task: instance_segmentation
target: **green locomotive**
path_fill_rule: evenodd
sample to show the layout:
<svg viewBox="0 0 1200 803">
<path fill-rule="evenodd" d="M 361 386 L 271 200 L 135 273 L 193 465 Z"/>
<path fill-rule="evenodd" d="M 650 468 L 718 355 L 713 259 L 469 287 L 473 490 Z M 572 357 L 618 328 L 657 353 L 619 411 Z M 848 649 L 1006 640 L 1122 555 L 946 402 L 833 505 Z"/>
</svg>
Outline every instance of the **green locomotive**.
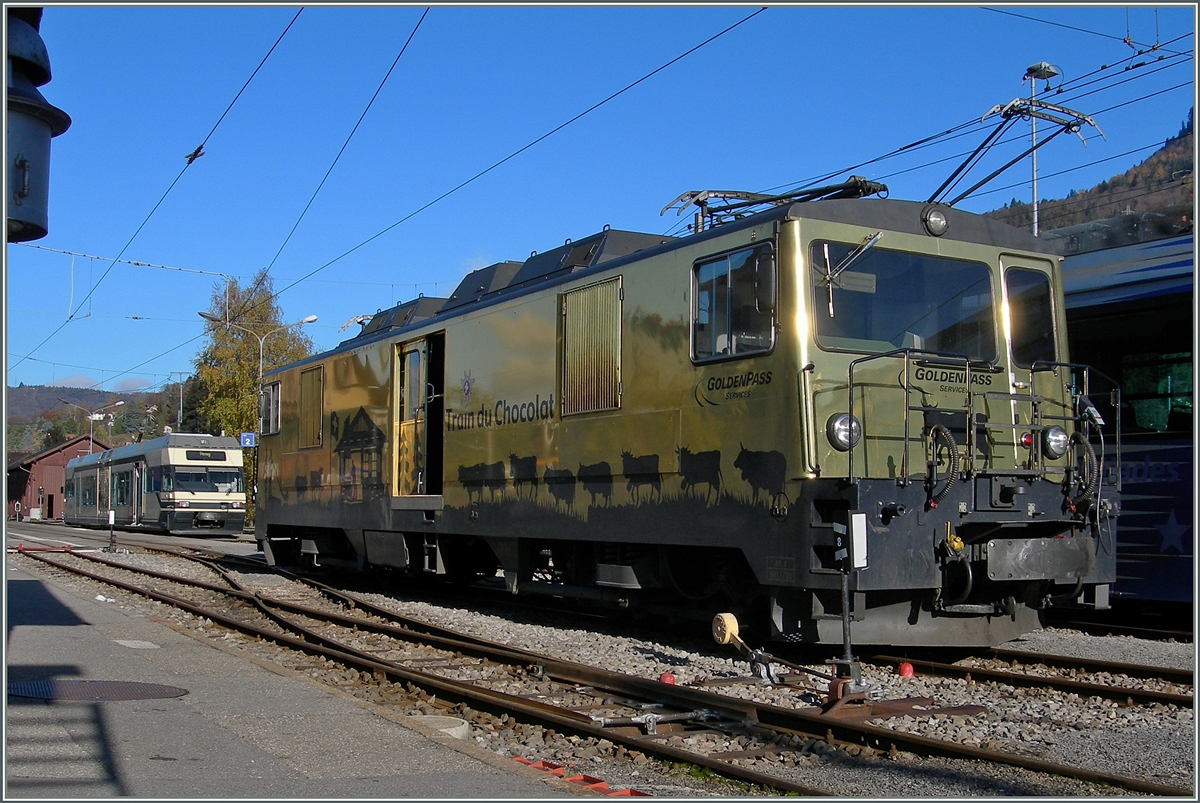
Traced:
<svg viewBox="0 0 1200 803">
<path fill-rule="evenodd" d="M 1040 609 L 1065 602 L 1104 607 L 1115 572 L 1112 526 L 1120 468 L 1099 462 L 1096 420 L 1119 409 L 1118 391 L 1092 370 L 1069 363 L 1059 260 L 1036 238 L 992 220 L 943 206 L 866 197 L 882 187 L 855 179 L 808 194 L 711 206 L 708 192 L 684 197 L 700 207 L 692 235 L 677 238 L 609 229 L 519 262 L 503 262 L 469 274 L 449 299 L 420 298 L 379 313 L 357 335 L 328 352 L 268 373 L 265 378 L 256 536 L 270 563 L 378 567 L 507 585 L 509 592 L 552 594 L 626 606 L 673 605 L 703 617 L 729 610 L 781 641 L 842 643 L 844 616 L 860 644 L 973 646 L 998 643 L 1038 627 Z"/>
</svg>

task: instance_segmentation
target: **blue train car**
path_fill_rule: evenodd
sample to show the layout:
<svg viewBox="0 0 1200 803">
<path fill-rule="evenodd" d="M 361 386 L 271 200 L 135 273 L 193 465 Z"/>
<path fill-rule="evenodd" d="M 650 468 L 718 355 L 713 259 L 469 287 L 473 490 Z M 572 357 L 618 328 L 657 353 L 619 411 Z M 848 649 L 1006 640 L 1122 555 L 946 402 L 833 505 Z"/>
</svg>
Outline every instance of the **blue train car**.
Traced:
<svg viewBox="0 0 1200 803">
<path fill-rule="evenodd" d="M 1118 576 L 1113 591 L 1114 600 L 1191 603 L 1194 597 L 1194 425 L 1193 420 L 1194 262 L 1193 209 L 1187 206 L 1129 215 L 1045 233 L 1043 238 L 1054 240 L 1064 257 L 1063 272 L 1071 358 L 1094 366 L 1119 382 L 1122 390 L 1121 514 L 1117 528 Z"/>
</svg>

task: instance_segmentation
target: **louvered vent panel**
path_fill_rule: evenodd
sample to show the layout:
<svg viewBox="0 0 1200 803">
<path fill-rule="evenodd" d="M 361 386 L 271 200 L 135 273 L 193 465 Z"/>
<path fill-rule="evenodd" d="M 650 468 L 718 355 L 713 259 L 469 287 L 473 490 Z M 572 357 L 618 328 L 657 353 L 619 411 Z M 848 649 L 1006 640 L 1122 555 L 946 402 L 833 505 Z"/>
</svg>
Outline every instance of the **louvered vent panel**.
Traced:
<svg viewBox="0 0 1200 803">
<path fill-rule="evenodd" d="M 300 375 L 299 414 L 299 444 L 300 448 L 321 446 L 323 411 L 323 372 L 320 366 L 303 371 Z"/>
<path fill-rule="evenodd" d="M 563 294 L 564 328 L 562 394 L 563 415 L 615 409 L 620 408 L 621 370 L 621 278 L 617 278 Z"/>
</svg>

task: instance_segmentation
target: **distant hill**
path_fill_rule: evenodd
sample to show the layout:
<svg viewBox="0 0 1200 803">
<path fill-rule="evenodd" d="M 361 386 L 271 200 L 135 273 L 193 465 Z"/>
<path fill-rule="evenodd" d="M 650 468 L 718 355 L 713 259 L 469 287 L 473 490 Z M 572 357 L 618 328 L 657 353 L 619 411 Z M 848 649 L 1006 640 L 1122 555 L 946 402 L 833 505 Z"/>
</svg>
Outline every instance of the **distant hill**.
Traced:
<svg viewBox="0 0 1200 803">
<path fill-rule="evenodd" d="M 1138 165 L 1087 190 L 1071 192 L 1066 199 L 1038 201 L 1039 231 L 1047 231 L 1154 209 L 1193 203 L 1193 110 L 1189 110 L 1187 118 L 1178 135 L 1167 140 L 1164 146 Z M 1032 204 L 1015 199 L 1001 208 L 984 215 L 1027 230 L 1032 230 Z"/>
<path fill-rule="evenodd" d="M 31 386 L 21 385 L 17 387 L 7 387 L 6 411 L 8 423 L 21 423 L 33 421 L 43 413 L 57 407 L 66 410 L 74 410 L 58 401 L 59 397 L 88 410 L 94 410 L 123 399 L 130 406 L 136 406 L 136 403 L 153 394 L 141 393 L 117 393 L 98 390 L 56 386 Z"/>
</svg>

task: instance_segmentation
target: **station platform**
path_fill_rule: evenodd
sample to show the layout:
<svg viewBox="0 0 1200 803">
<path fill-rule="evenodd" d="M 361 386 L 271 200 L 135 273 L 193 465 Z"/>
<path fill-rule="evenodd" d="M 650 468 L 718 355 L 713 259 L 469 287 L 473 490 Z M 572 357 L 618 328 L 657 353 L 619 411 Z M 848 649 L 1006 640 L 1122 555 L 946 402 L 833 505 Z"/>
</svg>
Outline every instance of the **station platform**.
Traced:
<svg viewBox="0 0 1200 803">
<path fill-rule="evenodd" d="M 593 793 L 453 737 L 283 670 L 281 674 L 233 652 L 210 646 L 139 614 L 124 611 L 18 569 L 8 563 L 6 581 L 6 770 L 3 799 L 26 798 L 395 798 L 399 797 L 476 799 L 568 797 Z M 79 681 L 97 681 L 137 693 L 158 692 L 148 699 L 64 700 L 61 690 L 109 688 Z M 29 691 L 49 685 L 58 690 L 40 698 Z"/>
</svg>

